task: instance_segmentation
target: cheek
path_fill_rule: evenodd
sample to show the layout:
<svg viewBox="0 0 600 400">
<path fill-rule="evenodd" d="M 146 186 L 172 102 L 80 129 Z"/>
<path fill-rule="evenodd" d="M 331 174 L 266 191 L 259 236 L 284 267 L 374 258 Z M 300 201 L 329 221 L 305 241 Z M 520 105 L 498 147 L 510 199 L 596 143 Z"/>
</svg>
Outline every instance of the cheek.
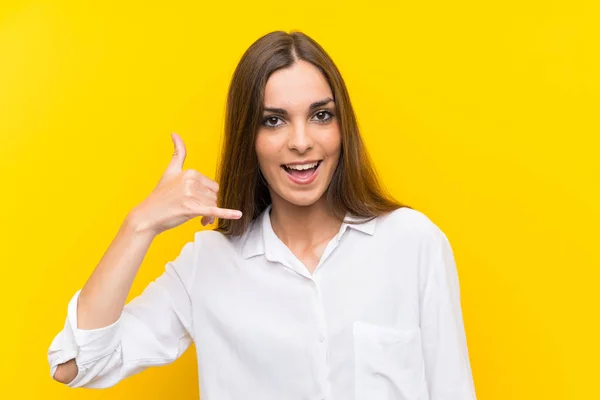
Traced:
<svg viewBox="0 0 600 400">
<path fill-rule="evenodd" d="M 327 132 L 327 134 L 322 136 L 321 145 L 324 151 L 327 155 L 331 157 L 336 156 L 339 154 L 341 147 L 341 134 L 336 124 L 332 129 Z"/>
<path fill-rule="evenodd" d="M 259 165 L 263 171 L 271 166 L 272 161 L 275 159 L 278 151 L 278 144 L 274 141 L 272 136 L 270 137 L 267 135 L 259 133 L 256 138 L 255 149 Z"/>
</svg>

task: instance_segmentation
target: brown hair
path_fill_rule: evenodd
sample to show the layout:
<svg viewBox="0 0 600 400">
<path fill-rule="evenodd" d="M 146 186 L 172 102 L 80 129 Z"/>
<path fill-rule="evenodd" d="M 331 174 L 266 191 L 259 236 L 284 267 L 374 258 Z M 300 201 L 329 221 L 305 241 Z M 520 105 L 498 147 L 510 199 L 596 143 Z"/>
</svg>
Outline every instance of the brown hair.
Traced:
<svg viewBox="0 0 600 400">
<path fill-rule="evenodd" d="M 255 141 L 262 117 L 265 86 L 270 75 L 277 70 L 291 66 L 299 59 L 312 63 L 323 73 L 331 88 L 336 106 L 341 135 L 341 146 L 339 163 L 327 191 L 327 200 L 337 218 L 342 222 L 347 212 L 362 218 L 372 218 L 402 207 L 409 207 L 394 200 L 381 186 L 360 135 L 357 122 L 343 78 L 331 58 L 319 44 L 303 33 L 296 31 L 289 32 L 275 31 L 262 36 L 247 49 L 236 68 L 229 87 L 226 110 L 225 131 L 220 165 L 216 175 L 220 186 L 217 203 L 219 207 L 242 210 L 243 216 L 238 220 L 219 219 L 215 230 L 227 235 L 241 235 L 252 221 L 271 203 L 270 193 L 260 170 L 255 150 Z"/>
</svg>

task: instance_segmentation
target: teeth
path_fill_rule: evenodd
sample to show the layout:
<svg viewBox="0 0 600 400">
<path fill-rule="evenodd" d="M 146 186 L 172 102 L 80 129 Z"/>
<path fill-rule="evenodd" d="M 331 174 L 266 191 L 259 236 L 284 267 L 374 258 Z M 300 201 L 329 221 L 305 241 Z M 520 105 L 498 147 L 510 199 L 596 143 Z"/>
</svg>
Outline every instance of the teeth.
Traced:
<svg viewBox="0 0 600 400">
<path fill-rule="evenodd" d="M 296 165 L 286 165 L 286 168 L 297 170 L 305 170 L 313 168 L 317 166 L 319 162 L 315 162 L 310 164 Z"/>
</svg>

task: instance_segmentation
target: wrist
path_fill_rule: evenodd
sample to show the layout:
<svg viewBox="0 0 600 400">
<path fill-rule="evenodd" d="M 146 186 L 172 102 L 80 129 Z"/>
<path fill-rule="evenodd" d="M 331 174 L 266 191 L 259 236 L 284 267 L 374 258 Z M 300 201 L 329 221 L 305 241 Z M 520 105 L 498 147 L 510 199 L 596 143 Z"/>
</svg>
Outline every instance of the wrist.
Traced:
<svg viewBox="0 0 600 400">
<path fill-rule="evenodd" d="M 144 218 L 137 209 L 134 208 L 126 217 L 122 228 L 126 231 L 137 236 L 141 235 L 148 236 L 153 238 L 159 234 L 155 228 L 148 219 Z"/>
</svg>

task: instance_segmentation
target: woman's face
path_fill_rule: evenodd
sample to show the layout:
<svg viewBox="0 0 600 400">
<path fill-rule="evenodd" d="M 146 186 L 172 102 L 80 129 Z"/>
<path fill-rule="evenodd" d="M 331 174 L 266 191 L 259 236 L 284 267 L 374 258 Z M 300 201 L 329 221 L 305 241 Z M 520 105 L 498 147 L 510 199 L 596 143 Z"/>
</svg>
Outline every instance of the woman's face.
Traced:
<svg viewBox="0 0 600 400">
<path fill-rule="evenodd" d="M 263 119 L 257 135 L 255 146 L 260 168 L 267 181 L 273 203 L 279 202 L 279 198 L 298 206 L 308 206 L 320 199 L 326 191 L 338 164 L 341 142 L 341 136 L 331 89 L 325 77 L 313 64 L 300 60 L 290 67 L 276 71 L 269 77 L 265 89 Z"/>
</svg>

